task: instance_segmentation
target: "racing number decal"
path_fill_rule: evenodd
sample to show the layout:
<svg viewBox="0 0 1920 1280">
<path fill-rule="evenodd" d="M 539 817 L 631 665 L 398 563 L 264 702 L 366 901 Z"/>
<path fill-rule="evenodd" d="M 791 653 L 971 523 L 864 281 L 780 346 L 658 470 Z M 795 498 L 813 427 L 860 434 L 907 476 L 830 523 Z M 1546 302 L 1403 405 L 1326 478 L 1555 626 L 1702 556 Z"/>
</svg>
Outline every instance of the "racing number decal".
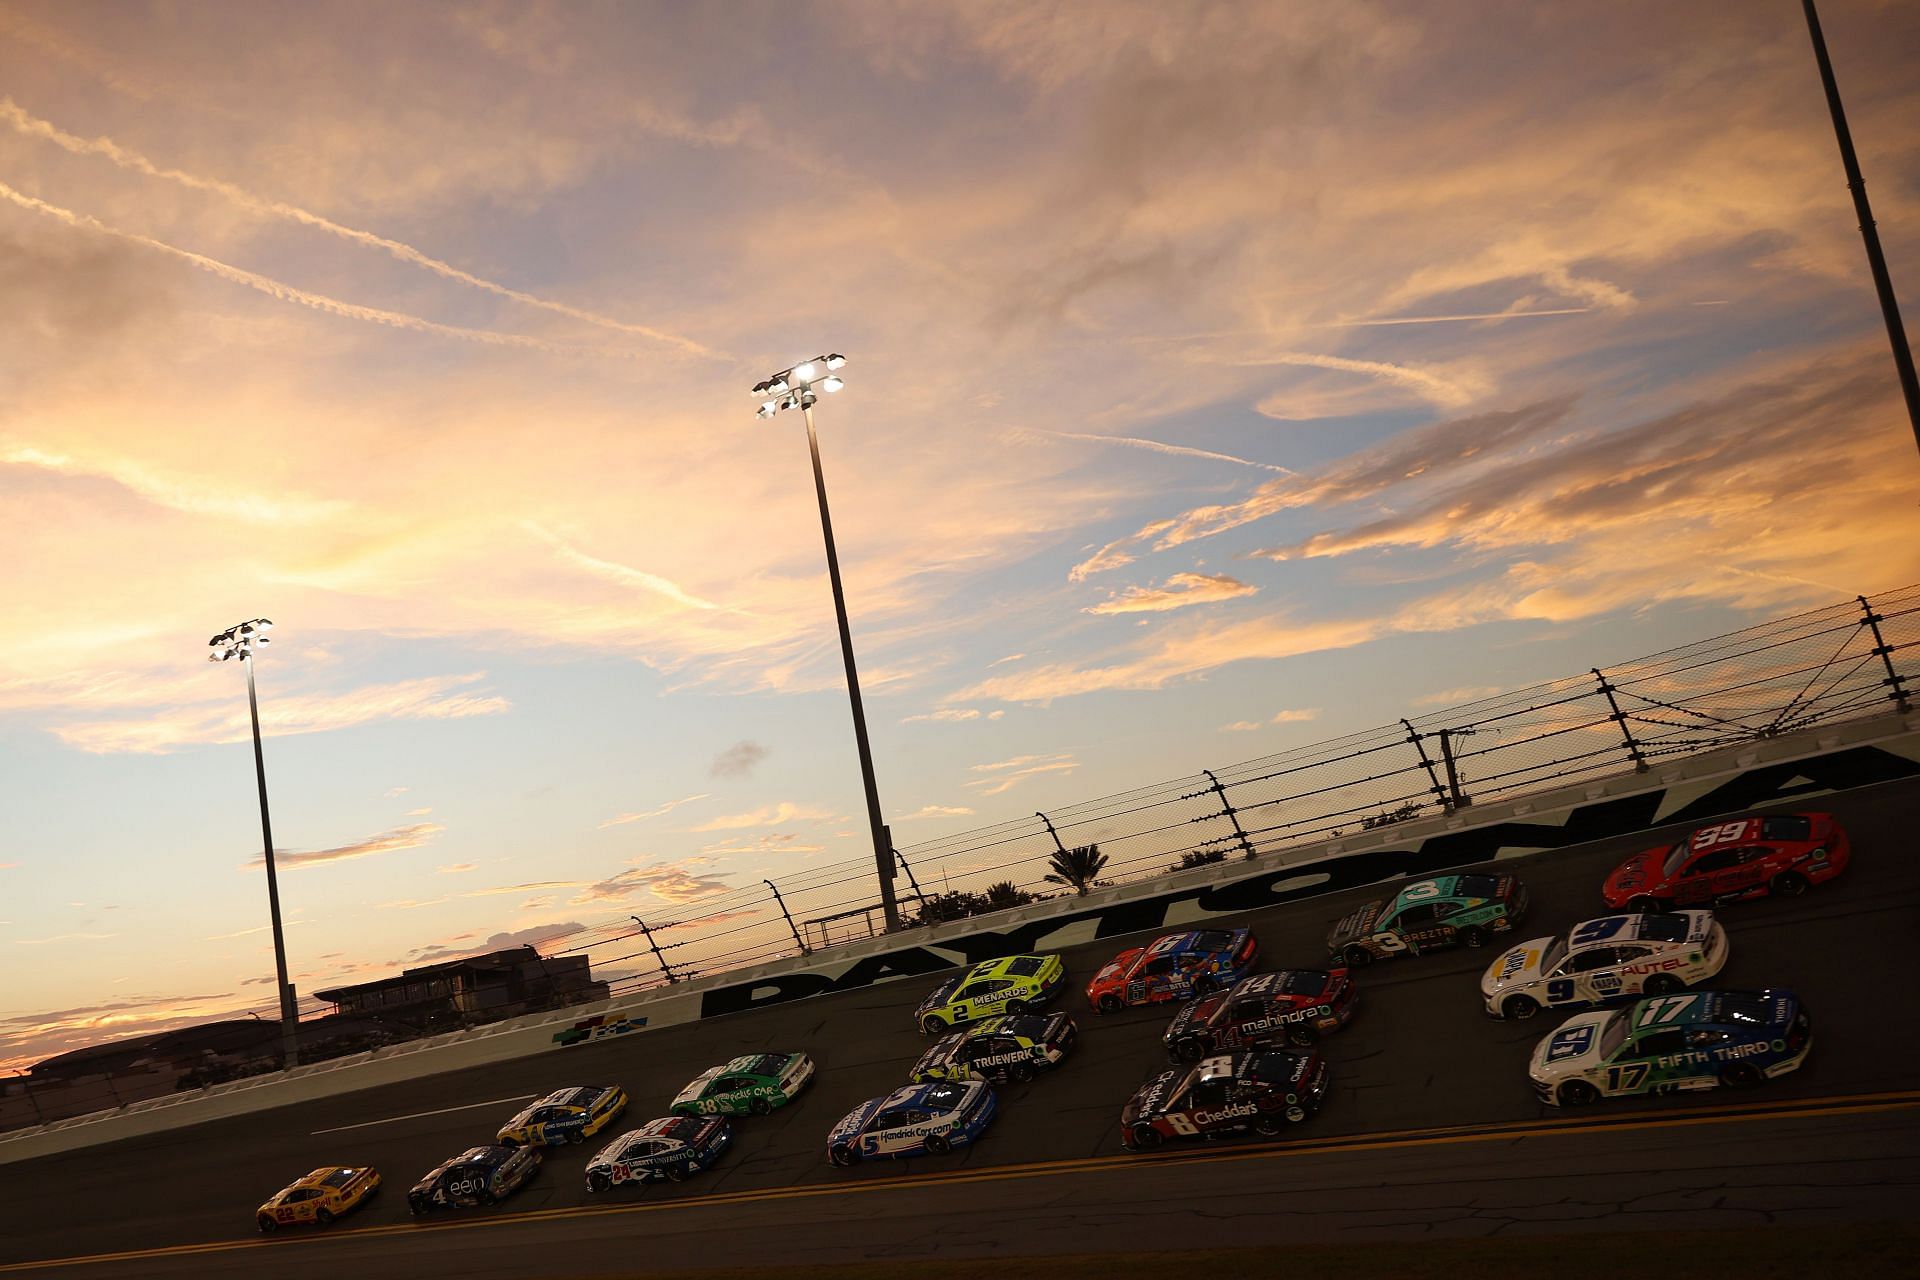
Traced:
<svg viewBox="0 0 1920 1280">
<path fill-rule="evenodd" d="M 1568 941 L 1574 946 L 1582 946 L 1607 939 L 1620 932 L 1628 921 L 1622 916 L 1609 916 L 1587 921 L 1574 930 Z"/>
<path fill-rule="evenodd" d="M 1396 933 L 1383 931 L 1372 936 L 1371 941 L 1380 952 L 1388 954 L 1394 954 L 1408 950 L 1408 946 Z"/>
<path fill-rule="evenodd" d="M 1748 823 L 1744 820 L 1701 830 L 1695 833 L 1690 845 L 1696 851 L 1708 848 L 1716 844 L 1737 842 L 1746 831 Z"/>
<path fill-rule="evenodd" d="M 1439 896 L 1440 890 L 1438 883 L 1431 881 L 1423 881 L 1410 886 L 1401 892 L 1402 901 L 1413 902 Z"/>
<path fill-rule="evenodd" d="M 1178 1134 L 1184 1136 L 1194 1136 L 1199 1133 L 1199 1129 L 1184 1113 L 1174 1112 L 1160 1117 Z"/>
<path fill-rule="evenodd" d="M 1643 1062 L 1632 1062 L 1608 1067 L 1607 1073 L 1607 1087 L 1610 1092 L 1630 1092 L 1639 1088 L 1650 1070 L 1650 1064 Z"/>
<path fill-rule="evenodd" d="M 1699 999 L 1697 994 L 1650 999 L 1645 1003 L 1637 1020 L 1639 1026 L 1646 1026 L 1658 1023 L 1670 1023 Z"/>
<path fill-rule="evenodd" d="M 1576 981 L 1571 978 L 1558 978 L 1547 983 L 1546 992 L 1549 1003 L 1557 1003 L 1570 1001 L 1576 998 Z"/>
</svg>

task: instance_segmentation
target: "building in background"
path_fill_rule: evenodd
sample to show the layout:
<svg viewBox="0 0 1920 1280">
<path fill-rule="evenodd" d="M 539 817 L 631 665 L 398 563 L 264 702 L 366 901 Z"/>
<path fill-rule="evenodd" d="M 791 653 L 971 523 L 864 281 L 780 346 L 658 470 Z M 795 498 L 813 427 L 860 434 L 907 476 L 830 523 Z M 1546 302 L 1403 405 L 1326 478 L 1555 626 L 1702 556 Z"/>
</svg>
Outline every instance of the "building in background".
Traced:
<svg viewBox="0 0 1920 1280">
<path fill-rule="evenodd" d="M 542 957 L 533 947 L 527 946 L 408 969 L 396 977 L 318 991 L 316 997 L 335 1006 L 335 1016 L 359 1016 L 399 1023 L 420 1031 L 457 1026 L 609 998 L 607 983 L 593 980 L 586 956 Z"/>
</svg>

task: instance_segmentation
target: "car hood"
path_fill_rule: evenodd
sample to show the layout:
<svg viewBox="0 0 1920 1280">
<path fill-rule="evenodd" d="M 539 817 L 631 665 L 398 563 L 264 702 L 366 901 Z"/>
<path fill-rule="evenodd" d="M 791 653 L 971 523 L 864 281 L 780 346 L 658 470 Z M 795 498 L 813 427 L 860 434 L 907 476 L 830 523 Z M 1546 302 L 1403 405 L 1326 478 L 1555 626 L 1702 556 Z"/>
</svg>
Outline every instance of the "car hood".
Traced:
<svg viewBox="0 0 1920 1280">
<path fill-rule="evenodd" d="M 1541 977 L 1541 966 L 1546 950 L 1555 939 L 1549 938 L 1536 938 L 1523 943 L 1509 950 L 1489 966 L 1482 978 L 1481 987 L 1483 994 L 1491 994 L 1512 985 L 1529 983 Z"/>
<path fill-rule="evenodd" d="M 676 1106 L 691 1103 L 699 1100 L 710 1083 L 719 1076 L 724 1068 L 717 1066 L 708 1070 L 692 1081 L 675 1096 L 670 1105 Z"/>
<path fill-rule="evenodd" d="M 1384 900 L 1376 900 L 1363 905 L 1336 922 L 1329 931 L 1327 942 L 1329 952 L 1337 952 L 1348 943 L 1369 935 L 1375 922 L 1379 919 L 1387 904 Z"/>
<path fill-rule="evenodd" d="M 1667 851 L 1656 847 L 1634 855 L 1618 866 L 1607 878 L 1604 885 L 1604 894 L 1610 900 L 1624 899 L 1659 886 L 1662 880 L 1662 861 Z"/>
<path fill-rule="evenodd" d="M 921 1073 L 945 1068 L 950 1065 L 955 1055 L 968 1036 L 966 1032 L 959 1032 L 944 1037 L 926 1051 L 916 1063 L 909 1075 L 917 1076 Z"/>
<path fill-rule="evenodd" d="M 916 1012 L 923 1014 L 931 1010 L 948 1004 L 952 995 L 961 983 L 960 976 L 947 980 L 935 987 L 917 1008 Z"/>
<path fill-rule="evenodd" d="M 1141 1086 L 1125 1106 L 1122 1113 L 1122 1125 L 1130 1125 L 1142 1118 L 1157 1114 L 1182 1077 L 1183 1072 L 1177 1069 L 1160 1073 Z"/>
<path fill-rule="evenodd" d="M 849 1138 L 860 1132 L 885 1101 L 885 1096 L 869 1100 L 845 1116 L 830 1132 L 828 1136 L 829 1144 Z"/>
<path fill-rule="evenodd" d="M 1163 1036 L 1163 1042 L 1170 1044 L 1185 1034 L 1206 1028 L 1215 1012 L 1221 1007 L 1227 998 L 1226 993 L 1219 993 L 1197 1001 L 1192 1001 L 1182 1006 L 1171 1021 Z"/>
<path fill-rule="evenodd" d="M 1145 948 L 1135 948 L 1121 953 L 1099 970 L 1089 982 L 1089 991 L 1122 981 L 1133 965 L 1144 952 Z"/>
<path fill-rule="evenodd" d="M 1530 1067 L 1531 1075 L 1538 1080 L 1552 1079 L 1579 1072 L 1596 1063 L 1599 1058 L 1601 1031 L 1618 1011 L 1599 1011 L 1580 1015 L 1570 1019 L 1539 1042 L 1532 1056 Z"/>
</svg>

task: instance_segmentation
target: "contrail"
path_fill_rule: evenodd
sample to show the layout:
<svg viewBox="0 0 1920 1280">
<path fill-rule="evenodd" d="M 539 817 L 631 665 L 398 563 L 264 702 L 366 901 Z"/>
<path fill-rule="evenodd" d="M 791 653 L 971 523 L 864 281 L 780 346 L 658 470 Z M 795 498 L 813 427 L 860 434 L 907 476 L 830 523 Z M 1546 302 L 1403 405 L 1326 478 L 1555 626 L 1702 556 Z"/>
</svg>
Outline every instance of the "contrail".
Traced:
<svg viewBox="0 0 1920 1280">
<path fill-rule="evenodd" d="M 1297 473 L 1285 467 L 1249 460 L 1232 455 L 1175 445 L 1147 439 L 1051 431 L 1034 428 L 1024 428 L 1036 434 L 1077 441 L 1127 446 L 1170 455 L 1225 462 L 1291 476 Z"/>
<path fill-rule="evenodd" d="M 1514 318 L 1572 315 L 1593 312 L 1595 307 L 1567 308 L 1501 312 L 1350 320 L 1324 323 L 1315 327 L 1363 327 L 1502 320 Z"/>
<path fill-rule="evenodd" d="M 0 118 L 24 135 L 44 139 L 74 154 L 103 156 L 119 167 L 217 195 L 253 212 L 284 218 L 354 242 L 379 249 L 404 262 L 485 291 L 587 323 L 671 345 L 698 356 L 715 357 L 713 350 L 683 337 L 549 300 L 479 277 L 403 243 L 339 223 L 299 207 L 259 196 L 233 184 L 161 166 L 105 137 L 87 139 L 65 132 L 50 122 L 32 116 L 7 97 L 0 97 Z"/>
<path fill-rule="evenodd" d="M 110 226 L 88 215 L 76 213 L 25 194 L 0 181 L 0 196 L 26 209 L 45 214 L 74 227 L 98 232 L 176 256 L 218 277 L 256 290 L 269 296 L 339 316 L 490 345 L 528 348 L 561 355 L 580 354 L 573 350 L 527 336 L 453 326 L 402 313 L 350 303 L 307 291 L 149 237 Z"/>
<path fill-rule="evenodd" d="M 1261 358 L 1225 362 L 1230 364 L 1248 367 L 1283 365 L 1317 367 L 1366 375 L 1401 384 L 1417 391 L 1433 402 L 1446 406 L 1460 406 L 1472 400 L 1474 393 L 1472 389 L 1416 368 L 1383 362 L 1359 360 L 1316 353 L 1280 352 Z"/>
</svg>

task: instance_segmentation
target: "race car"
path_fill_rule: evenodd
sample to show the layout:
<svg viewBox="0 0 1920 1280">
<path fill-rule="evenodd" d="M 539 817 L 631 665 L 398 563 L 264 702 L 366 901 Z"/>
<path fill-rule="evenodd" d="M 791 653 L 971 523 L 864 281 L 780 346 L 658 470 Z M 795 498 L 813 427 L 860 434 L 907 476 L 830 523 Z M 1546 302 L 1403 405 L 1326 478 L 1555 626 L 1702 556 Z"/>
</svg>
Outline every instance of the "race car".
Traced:
<svg viewBox="0 0 1920 1280">
<path fill-rule="evenodd" d="M 323 1227 L 362 1203 L 378 1189 L 381 1181 L 376 1171 L 369 1167 L 326 1167 L 314 1170 L 283 1189 L 261 1205 L 257 1211 L 257 1224 L 262 1233 L 271 1233 L 281 1226 L 311 1222 Z"/>
<path fill-rule="evenodd" d="M 1169 1138 L 1213 1138 L 1249 1130 L 1271 1137 L 1289 1124 L 1302 1122 L 1319 1109 L 1329 1083 L 1325 1059 L 1315 1050 L 1301 1055 L 1273 1049 L 1208 1057 L 1189 1068 L 1164 1071 L 1141 1087 L 1122 1110 L 1121 1141 L 1129 1151 L 1152 1150 Z"/>
<path fill-rule="evenodd" d="M 759 1053 L 740 1056 L 705 1071 L 680 1091 L 668 1108 L 678 1115 L 750 1114 L 763 1115 L 792 1101 L 813 1080 L 815 1065 L 806 1053 Z"/>
<path fill-rule="evenodd" d="M 1643 851 L 1616 868 L 1603 884 L 1602 896 L 1609 909 L 1665 911 L 1671 907 L 1717 905 L 1770 895 L 1796 897 L 1812 885 L 1832 880 L 1844 870 L 1850 858 L 1850 840 L 1830 813 L 1801 813 L 1738 818 L 1693 830 L 1672 845 Z"/>
<path fill-rule="evenodd" d="M 1173 1062 L 1190 1062 L 1224 1051 L 1269 1047 L 1285 1042 L 1300 1046 L 1312 1045 L 1321 1035 L 1340 1029 L 1351 1019 L 1357 1000 L 1357 990 L 1346 967 L 1330 970 L 1284 970 L 1245 977 L 1231 989 L 1185 1005 L 1176 1014 L 1162 1038 Z"/>
<path fill-rule="evenodd" d="M 476 1146 L 445 1162 L 423 1177 L 408 1193 L 409 1211 L 417 1216 L 442 1207 L 490 1205 L 519 1189 L 540 1166 L 541 1154 L 535 1147 Z"/>
<path fill-rule="evenodd" d="M 1098 1013 L 1111 1013 L 1126 1007 L 1194 997 L 1231 986 L 1252 970 L 1259 946 L 1250 929 L 1196 931 L 1162 935 L 1145 946 L 1124 951 L 1098 971 L 1085 990 L 1089 1002 Z"/>
<path fill-rule="evenodd" d="M 915 1013 L 916 1024 L 929 1035 L 941 1035 L 955 1025 L 1005 1013 L 1016 1014 L 1031 1011 L 1048 1001 L 1063 986 L 1067 972 L 1059 954 L 1005 956 L 976 964 L 964 974 L 941 983 L 922 1001 Z"/>
<path fill-rule="evenodd" d="M 497 1141 L 504 1146 L 529 1146 L 552 1145 L 562 1142 L 582 1142 L 605 1128 L 624 1111 L 629 1100 L 620 1086 L 587 1086 L 560 1089 L 521 1111 L 497 1131 Z"/>
<path fill-rule="evenodd" d="M 1411 882 L 1389 901 L 1371 901 L 1338 921 L 1331 929 L 1327 941 L 1329 954 L 1355 968 L 1362 967 L 1378 958 L 1417 954 L 1456 946 L 1481 947 L 1492 934 L 1509 931 L 1523 918 L 1529 901 L 1526 887 L 1514 876 L 1468 874 L 1441 877 Z"/>
<path fill-rule="evenodd" d="M 1480 983 L 1487 1013 L 1497 1018 L 1527 1019 L 1544 1007 L 1574 1007 L 1600 1004 L 1620 996 L 1665 994 L 1709 980 L 1722 970 L 1730 951 L 1723 929 L 1706 910 L 1667 914 L 1632 914 L 1601 917 L 1575 925 L 1566 939 L 1538 938 L 1514 947 L 1489 967 Z"/>
<path fill-rule="evenodd" d="M 990 1080 L 1001 1084 L 1030 1081 L 1036 1073 L 1057 1066 L 1077 1039 L 1077 1028 L 1069 1014 L 1059 1012 L 1048 1015 L 1019 1015 L 994 1017 L 944 1037 L 922 1055 L 910 1072 L 910 1079 L 918 1084 L 940 1081 Z"/>
<path fill-rule="evenodd" d="M 594 1156 L 585 1171 L 589 1192 L 601 1192 L 625 1183 L 660 1180 L 678 1182 L 712 1165 L 733 1141 L 731 1127 L 725 1119 L 676 1115 L 649 1121 L 641 1127 L 621 1134 Z"/>
<path fill-rule="evenodd" d="M 847 1115 L 828 1133 L 827 1154 L 832 1164 L 848 1168 L 864 1158 L 911 1156 L 923 1152 L 937 1155 L 978 1140 L 996 1114 L 997 1102 L 991 1086 L 981 1082 L 914 1084 L 870 1100 Z"/>
<path fill-rule="evenodd" d="M 1530 1065 L 1531 1081 L 1540 1101 L 1549 1105 L 1580 1106 L 1600 1097 L 1751 1086 L 1799 1069 L 1812 1045 L 1811 1021 L 1793 993 L 1784 990 L 1672 993 L 1643 999 L 1624 1009 L 1582 1014 L 1566 1022 L 1537 1046 Z"/>
</svg>

